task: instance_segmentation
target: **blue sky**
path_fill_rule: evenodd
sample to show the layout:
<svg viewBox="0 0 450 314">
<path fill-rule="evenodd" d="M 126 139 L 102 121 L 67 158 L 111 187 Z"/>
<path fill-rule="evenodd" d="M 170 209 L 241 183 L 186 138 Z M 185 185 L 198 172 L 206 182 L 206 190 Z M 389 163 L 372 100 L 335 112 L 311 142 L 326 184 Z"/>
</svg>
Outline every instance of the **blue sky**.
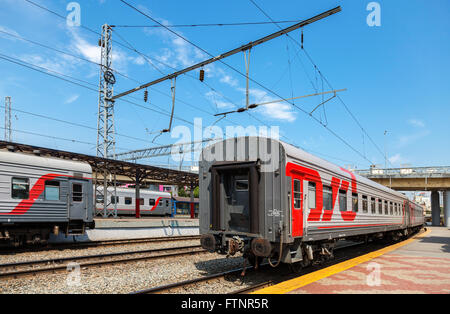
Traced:
<svg viewBox="0 0 450 314">
<path fill-rule="evenodd" d="M 231 115 L 216 124 L 223 128 L 229 125 L 259 125 L 279 126 L 283 139 L 337 164 L 368 168 L 371 162 L 384 166 L 385 145 L 392 167 L 407 164 L 415 166 L 448 165 L 450 153 L 450 91 L 449 87 L 450 59 L 450 4 L 447 0 L 379 1 L 381 9 L 381 27 L 369 27 L 366 21 L 368 0 L 276 1 L 255 0 L 258 5 L 275 20 L 303 20 L 341 4 L 343 11 L 304 28 L 305 48 L 323 74 L 335 89 L 347 88 L 346 92 L 340 93 L 341 98 L 378 147 L 364 134 L 340 102 L 334 99 L 316 111 L 314 115 L 361 154 L 356 153 L 314 120 L 287 103 L 265 106 L 246 114 Z M 95 155 L 98 93 L 0 59 L 0 97 L 2 104 L 5 96 L 13 96 L 13 108 L 83 125 L 79 127 L 13 110 L 13 141 Z M 81 27 L 69 27 L 64 20 L 23 0 L 0 0 L 0 31 L 35 41 L 95 62 L 99 60 L 98 36 Z M 190 77 L 178 77 L 175 126 L 187 125 L 190 129 L 196 117 L 203 118 L 203 128 L 218 121 L 214 114 L 245 105 L 245 79 L 221 63 L 206 66 L 206 85 Z M 322 83 L 309 60 L 296 44 L 284 36 L 252 49 L 250 76 L 286 99 L 322 90 Z M 129 0 L 134 5 L 164 24 L 263 22 L 269 21 L 249 0 L 214 1 L 155 1 Z M 207 58 L 205 54 L 163 29 L 117 27 L 113 34 L 115 40 L 125 45 L 124 38 L 139 51 L 176 69 L 184 68 Z M 98 83 L 98 66 L 30 43 L 0 32 L 0 53 L 80 80 L 95 90 Z M 140 139 L 117 136 L 117 152 L 154 146 L 154 133 L 168 127 L 169 118 L 148 109 L 117 101 L 115 111 L 117 133 Z M 173 29 L 215 56 L 278 30 L 272 23 L 263 25 L 179 28 Z M 155 24 L 117 0 L 80 0 L 81 25 L 100 32 L 102 24 L 125 25 L 151 25 Z M 116 93 L 163 76 L 139 55 L 114 42 L 113 68 L 132 79 L 117 75 Z M 136 93 L 130 100 L 148 108 L 166 112 L 171 110 L 170 81 L 150 89 L 150 103 L 143 103 L 143 92 Z M 38 4 L 66 17 L 68 0 L 32 0 Z M 278 97 L 250 82 L 250 102 L 270 101 Z M 294 102 L 308 112 L 322 102 L 322 96 Z M 238 54 L 224 61 L 245 73 L 244 55 Z M 155 140 L 159 144 L 169 144 L 178 141 L 166 133 Z M 172 69 L 155 61 L 155 65 L 165 74 L 172 73 Z M 157 164 L 171 162 L 163 158 L 152 161 Z M 300 31 L 295 31 L 291 36 L 300 41 Z M 54 136 L 49 138 L 28 133 Z M 65 141 L 60 138 L 77 140 L 78 142 Z"/>
</svg>

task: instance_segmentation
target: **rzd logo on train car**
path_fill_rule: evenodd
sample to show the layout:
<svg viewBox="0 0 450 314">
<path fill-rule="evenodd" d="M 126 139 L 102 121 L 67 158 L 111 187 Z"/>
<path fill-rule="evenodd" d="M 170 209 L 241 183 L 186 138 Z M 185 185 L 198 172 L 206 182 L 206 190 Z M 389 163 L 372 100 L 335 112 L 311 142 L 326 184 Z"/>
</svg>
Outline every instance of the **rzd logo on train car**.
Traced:
<svg viewBox="0 0 450 314">
<path fill-rule="evenodd" d="M 318 171 L 314 170 L 292 163 L 288 163 L 286 169 L 286 175 L 292 178 L 292 206 L 293 228 L 294 237 L 295 236 L 301 235 L 302 231 L 298 230 L 303 228 L 302 218 L 303 214 L 303 197 L 300 198 L 300 207 L 296 201 L 296 194 L 303 195 L 303 181 L 311 182 L 315 184 L 316 194 L 316 201 L 315 208 L 311 208 L 307 219 L 308 222 L 327 221 L 331 221 L 333 211 L 334 211 L 337 198 L 340 191 L 347 193 L 350 186 L 350 182 L 334 177 L 331 178 L 332 200 L 331 209 L 325 209 L 323 205 L 323 185 L 321 177 Z M 340 211 L 341 216 L 344 221 L 354 221 L 357 213 L 352 211 Z M 357 183 L 355 175 L 351 172 L 343 168 L 340 169 L 351 176 L 351 188 L 352 193 L 357 193 Z"/>
</svg>

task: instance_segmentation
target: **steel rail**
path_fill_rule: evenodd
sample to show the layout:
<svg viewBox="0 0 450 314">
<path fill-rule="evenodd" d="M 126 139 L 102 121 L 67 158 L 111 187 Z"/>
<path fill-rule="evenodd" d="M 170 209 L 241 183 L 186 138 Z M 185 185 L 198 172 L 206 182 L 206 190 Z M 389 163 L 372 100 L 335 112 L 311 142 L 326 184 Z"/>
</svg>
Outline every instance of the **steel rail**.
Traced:
<svg viewBox="0 0 450 314">
<path fill-rule="evenodd" d="M 181 247 L 158 249 L 139 251 L 127 252 L 123 252 L 104 254 L 84 256 L 70 257 L 53 259 L 21 262 L 5 264 L 0 265 L 0 268 L 12 268 L 37 265 L 42 264 L 69 262 L 91 259 L 100 259 L 121 256 L 129 255 L 146 254 L 160 252 L 168 252 L 178 250 L 188 250 L 186 251 L 167 254 L 163 254 L 130 258 L 125 258 L 102 261 L 97 261 L 79 264 L 80 268 L 113 264 L 120 263 L 134 262 L 137 261 L 172 257 L 195 254 L 208 253 L 208 251 L 202 249 L 198 250 L 202 246 L 188 246 L 186 247 Z M 67 269 L 68 263 L 63 265 L 43 268 L 39 268 L 0 273 L 0 278 L 14 277 L 15 278 L 27 275 L 35 275 L 39 273 L 63 271 Z"/>
<path fill-rule="evenodd" d="M 174 289 L 178 289 L 181 288 L 199 283 L 206 282 L 220 278 L 230 275 L 234 275 L 238 274 L 242 272 L 243 268 L 239 268 L 228 271 L 214 274 L 203 277 L 200 277 L 180 282 L 159 286 L 130 293 L 132 294 L 151 294 L 160 293 Z M 253 269 L 253 267 L 246 267 L 247 270 Z"/>
<path fill-rule="evenodd" d="M 179 241 L 185 241 L 196 240 L 200 239 L 200 236 L 194 235 L 192 236 L 159 237 L 138 238 L 128 239 L 120 239 L 100 241 L 76 242 L 54 243 L 48 243 L 47 246 L 41 247 L 27 247 L 11 250 L 2 250 L 5 248 L 0 249 L 0 254 L 11 254 L 31 252 L 37 252 L 55 250 L 74 249 L 94 247 L 128 245 L 148 243 L 170 242 Z"/>
<path fill-rule="evenodd" d="M 177 241 L 184 241 L 195 240 L 200 239 L 200 236 L 181 236 L 177 237 L 155 237 L 143 238 L 123 239 L 100 241 L 79 242 L 54 244 L 50 244 L 51 247 L 59 248 L 61 246 L 70 245 L 78 247 L 82 247 L 87 246 L 85 247 L 96 246 L 104 246 L 123 245 L 145 243 L 172 242 Z"/>
<path fill-rule="evenodd" d="M 201 283 L 204 283 L 231 275 L 238 275 L 245 269 L 239 268 L 228 271 L 210 275 L 204 277 L 200 277 L 184 281 L 155 287 L 134 292 L 130 294 L 157 294 L 169 292 L 172 290 L 178 289 L 190 286 Z M 281 279 L 276 281 L 272 281 L 272 280 L 257 284 L 244 288 L 232 292 L 229 294 L 241 294 L 250 292 L 259 288 L 264 285 L 271 285 L 278 282 L 282 280 L 286 280 L 286 278 Z M 358 243 L 347 244 L 337 247 L 336 247 L 334 251 L 357 246 L 363 244 L 363 242 L 356 242 Z M 324 264 L 325 266 L 348 259 L 345 256 L 344 258 L 334 259 Z M 246 267 L 246 271 L 254 270 L 254 266 Z M 306 272 L 310 272 L 315 271 L 315 269 L 311 269 L 309 268 L 305 268 Z M 260 267 L 266 267 L 270 264 L 265 263 L 260 265 Z"/>
</svg>

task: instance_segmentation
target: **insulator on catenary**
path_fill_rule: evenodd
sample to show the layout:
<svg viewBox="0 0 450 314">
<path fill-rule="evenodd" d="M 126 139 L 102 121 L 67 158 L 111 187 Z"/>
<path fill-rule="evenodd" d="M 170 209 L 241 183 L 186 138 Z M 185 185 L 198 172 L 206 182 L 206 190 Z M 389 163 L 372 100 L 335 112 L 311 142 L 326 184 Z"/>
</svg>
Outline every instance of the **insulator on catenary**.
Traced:
<svg viewBox="0 0 450 314">
<path fill-rule="evenodd" d="M 144 91 L 144 102 L 147 102 L 148 100 L 148 91 L 146 91 L 148 90 Z"/>
<path fill-rule="evenodd" d="M 205 72 L 202 68 L 202 70 L 200 70 L 200 78 L 199 78 L 201 82 L 203 82 L 205 77 Z"/>
<path fill-rule="evenodd" d="M 303 50 L 304 46 L 304 35 L 303 30 L 302 28 L 301 37 L 301 47 Z"/>
</svg>

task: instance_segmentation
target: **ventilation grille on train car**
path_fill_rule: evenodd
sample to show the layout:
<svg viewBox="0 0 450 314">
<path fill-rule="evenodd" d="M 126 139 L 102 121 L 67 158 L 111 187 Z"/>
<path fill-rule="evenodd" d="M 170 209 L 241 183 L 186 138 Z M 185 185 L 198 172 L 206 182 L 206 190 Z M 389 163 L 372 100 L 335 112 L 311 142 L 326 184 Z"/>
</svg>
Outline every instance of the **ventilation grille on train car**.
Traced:
<svg viewBox="0 0 450 314">
<path fill-rule="evenodd" d="M 74 176 L 73 174 L 74 178 L 83 178 L 83 174 L 78 172 L 74 172 Z"/>
</svg>

